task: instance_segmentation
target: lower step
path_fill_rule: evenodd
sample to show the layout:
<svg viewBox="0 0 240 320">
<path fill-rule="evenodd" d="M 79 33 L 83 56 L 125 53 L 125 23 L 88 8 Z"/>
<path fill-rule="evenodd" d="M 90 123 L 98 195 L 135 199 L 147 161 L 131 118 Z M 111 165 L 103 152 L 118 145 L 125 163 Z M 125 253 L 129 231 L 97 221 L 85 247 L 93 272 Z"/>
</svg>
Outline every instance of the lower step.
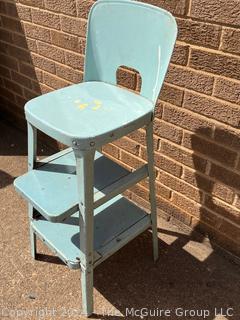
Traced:
<svg viewBox="0 0 240 320">
<path fill-rule="evenodd" d="M 149 228 L 151 224 L 150 215 L 122 196 L 118 196 L 94 210 L 94 266 L 98 265 L 104 260 L 142 232 Z M 79 255 L 80 251 L 79 222 L 78 213 L 75 214 L 63 221 L 58 223 L 53 223 L 48 221 L 43 218 L 32 221 L 32 227 L 37 236 L 61 259 L 72 269 L 76 269 L 80 268 L 80 264 Z"/>
</svg>

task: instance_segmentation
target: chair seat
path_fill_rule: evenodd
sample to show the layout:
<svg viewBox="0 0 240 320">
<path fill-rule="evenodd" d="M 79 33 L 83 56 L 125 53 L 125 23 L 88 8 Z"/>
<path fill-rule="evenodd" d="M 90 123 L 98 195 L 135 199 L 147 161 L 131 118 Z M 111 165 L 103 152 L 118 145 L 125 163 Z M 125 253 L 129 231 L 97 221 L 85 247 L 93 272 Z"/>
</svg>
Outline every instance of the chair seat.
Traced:
<svg viewBox="0 0 240 320">
<path fill-rule="evenodd" d="M 139 95 L 117 86 L 101 82 L 85 82 L 54 91 L 35 98 L 28 102 L 25 107 L 26 118 L 30 123 L 43 132 L 65 144 L 71 146 L 74 140 L 84 148 L 90 145 L 94 146 L 103 144 L 115 139 L 127 133 L 129 127 L 129 132 L 134 129 L 134 125 L 140 126 L 150 121 L 154 107 L 153 102 Z"/>
</svg>

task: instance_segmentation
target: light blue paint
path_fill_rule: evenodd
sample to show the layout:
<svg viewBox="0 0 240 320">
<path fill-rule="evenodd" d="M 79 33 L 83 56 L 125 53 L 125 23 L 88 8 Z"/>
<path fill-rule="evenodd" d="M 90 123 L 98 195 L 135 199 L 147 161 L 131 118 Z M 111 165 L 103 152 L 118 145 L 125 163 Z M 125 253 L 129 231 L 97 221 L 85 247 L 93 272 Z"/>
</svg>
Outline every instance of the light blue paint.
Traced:
<svg viewBox="0 0 240 320">
<path fill-rule="evenodd" d="M 60 156 L 56 154 L 55 158 L 15 179 L 14 184 L 17 191 L 28 201 L 47 219 L 54 222 L 61 221 L 72 214 L 78 211 L 78 192 L 76 187 L 77 183 L 76 170 L 76 161 L 72 150 L 70 149 L 68 153 Z M 94 175 L 95 179 L 94 184 L 94 193 L 96 193 L 127 175 L 129 172 L 116 163 L 100 154 L 99 152 L 96 152 L 95 159 L 95 169 Z"/>
<path fill-rule="evenodd" d="M 118 68 L 123 65 L 134 68 L 140 72 L 142 79 L 142 86 L 141 95 L 149 99 L 155 104 L 164 80 L 175 42 L 177 34 L 177 26 L 174 17 L 167 11 L 151 5 L 134 1 L 106 0 L 102 0 L 96 2 L 92 8 L 89 16 L 87 45 L 85 69 L 85 81 L 101 81 L 109 83 L 116 84 L 116 72 Z"/>
<path fill-rule="evenodd" d="M 15 186 L 29 202 L 30 234 L 33 258 L 36 252 L 36 235 L 41 239 L 72 268 L 81 266 L 82 300 L 83 313 L 89 317 L 93 311 L 93 267 L 100 263 L 126 243 L 151 226 L 153 241 L 153 255 L 155 262 L 158 257 L 158 245 L 155 192 L 154 182 L 155 178 L 153 152 L 153 125 L 154 109 L 167 69 L 175 43 L 177 32 L 177 25 L 171 14 L 164 10 L 144 3 L 127 0 L 99 0 L 93 6 L 89 15 L 84 76 L 84 82 L 43 95 L 28 102 L 25 107 L 26 118 L 28 122 L 29 173 L 15 180 Z M 142 168 L 134 174 L 125 178 L 126 170 L 116 166 L 109 159 L 108 166 L 106 159 L 99 153 L 95 153 L 96 149 L 143 126 L 146 128 L 146 141 L 148 161 L 147 168 Z M 121 188 L 121 180 L 127 186 L 133 181 L 138 181 L 147 174 L 149 178 L 151 212 L 150 216 L 121 196 L 111 199 Z M 73 148 L 73 152 L 65 151 L 48 159 L 40 168 L 36 168 L 36 128 L 59 141 Z M 140 95 L 116 86 L 116 74 L 118 67 L 124 65 L 138 70 L 142 78 L 142 85 Z M 107 189 L 106 203 L 94 210 L 94 193 Z M 37 220 L 34 214 L 37 209 L 48 221 L 43 219 Z M 77 209 L 79 213 L 70 217 Z M 80 256 L 80 263 L 75 257 Z M 60 221 L 68 216 L 65 222 Z M 99 192 L 96 198 L 99 202 Z M 73 241 L 74 236 L 77 240 Z"/>
<path fill-rule="evenodd" d="M 115 135 L 118 132 L 122 133 L 124 127 L 128 127 L 132 123 L 136 123 L 137 120 L 144 119 L 145 122 L 151 119 L 153 108 L 153 103 L 147 99 L 129 91 L 106 83 L 92 81 L 74 85 L 37 97 L 28 102 L 25 107 L 26 117 L 35 127 L 65 144 L 71 146 L 73 142 L 77 140 L 84 149 L 88 148 L 91 142 L 103 144 L 108 140 L 115 140 Z M 97 104 L 92 103 L 95 99 L 102 102 L 101 107 L 97 111 L 92 108 Z M 83 109 L 78 106 L 82 104 L 90 104 Z M 76 101 L 82 101 L 77 104 Z"/>
<path fill-rule="evenodd" d="M 84 83 L 73 85 L 35 98 L 27 103 L 25 107 L 26 117 L 35 127 L 65 144 L 71 146 L 76 140 L 82 149 L 86 150 L 90 146 L 100 146 L 132 131 L 149 122 L 153 113 L 155 104 L 164 79 L 173 49 L 177 33 L 177 28 L 175 20 L 170 13 L 162 9 L 146 4 L 133 1 L 101 0 L 94 3 L 89 16 L 86 55 L 84 77 Z M 122 65 L 134 68 L 140 72 L 142 79 L 142 85 L 141 96 L 124 89 L 115 86 L 117 68 Z M 76 101 L 80 101 L 79 105 L 92 103 L 93 99 L 101 101 L 101 108 L 95 109 L 88 107 L 82 109 L 77 107 Z"/>
</svg>

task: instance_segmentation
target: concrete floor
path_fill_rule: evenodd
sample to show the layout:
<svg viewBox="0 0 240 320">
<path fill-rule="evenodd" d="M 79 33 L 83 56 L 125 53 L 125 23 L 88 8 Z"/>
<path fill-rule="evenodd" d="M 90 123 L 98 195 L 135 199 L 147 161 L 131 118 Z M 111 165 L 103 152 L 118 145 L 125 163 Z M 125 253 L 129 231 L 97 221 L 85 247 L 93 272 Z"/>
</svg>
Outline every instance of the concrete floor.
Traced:
<svg viewBox="0 0 240 320">
<path fill-rule="evenodd" d="M 159 241 L 160 259 L 155 265 L 152 260 L 151 247 L 151 233 L 147 231 L 126 246 L 101 265 L 95 269 L 94 282 L 94 290 L 95 312 L 93 319 L 105 319 L 113 320 L 121 318 L 130 319 L 204 319 L 227 319 L 240 320 L 240 267 L 213 250 L 209 244 L 200 237 L 191 235 L 181 228 L 174 226 L 159 218 Z M 38 242 L 38 260 L 33 262 L 29 250 L 27 204 L 15 191 L 12 185 L 14 178 L 25 172 L 27 168 L 26 151 L 26 138 L 24 134 L 0 121 L 0 206 L 1 210 L 0 239 L 1 258 L 0 263 L 0 318 L 7 319 L 82 319 L 81 308 L 80 272 L 70 270 L 42 244 Z M 146 308 L 156 315 L 139 316 L 138 309 Z M 215 308 L 224 313 L 228 310 L 231 315 L 215 316 Z M 47 149 L 41 146 L 40 150 L 41 154 L 48 154 Z M 134 308 L 135 314 L 131 313 L 126 316 L 128 309 Z M 161 309 L 165 311 L 165 315 L 160 313 Z M 187 313 L 184 317 L 182 310 Z"/>
</svg>

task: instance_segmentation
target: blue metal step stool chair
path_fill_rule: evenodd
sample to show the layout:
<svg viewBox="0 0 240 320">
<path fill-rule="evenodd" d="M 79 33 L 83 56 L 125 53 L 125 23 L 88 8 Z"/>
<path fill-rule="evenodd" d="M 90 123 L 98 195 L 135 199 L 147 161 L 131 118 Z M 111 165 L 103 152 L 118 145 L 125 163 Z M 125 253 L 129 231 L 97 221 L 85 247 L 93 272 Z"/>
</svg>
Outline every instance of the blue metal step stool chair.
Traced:
<svg viewBox="0 0 240 320">
<path fill-rule="evenodd" d="M 26 104 L 25 111 L 28 127 L 28 172 L 15 180 L 15 187 L 29 203 L 30 232 L 32 257 L 36 256 L 36 236 L 44 242 L 71 268 L 81 268 L 82 300 L 83 315 L 90 316 L 93 311 L 93 268 L 142 232 L 152 227 L 154 261 L 158 259 L 158 245 L 156 211 L 154 179 L 155 181 L 153 154 L 153 129 L 154 107 L 167 70 L 177 35 L 177 25 L 172 15 L 165 10 L 139 2 L 127 0 L 98 0 L 91 9 L 88 23 L 84 78 L 84 82 L 49 93 L 33 99 Z M 134 172 L 129 172 L 97 151 L 104 145 L 141 127 L 146 127 L 146 136 L 148 163 Z M 121 195 L 123 191 L 149 176 L 151 215 L 147 213 Z M 137 94 L 116 86 L 116 70 L 123 65 L 139 70 L 142 80 L 141 93 Z M 70 147 L 41 161 L 36 161 L 37 129 Z"/>
</svg>

